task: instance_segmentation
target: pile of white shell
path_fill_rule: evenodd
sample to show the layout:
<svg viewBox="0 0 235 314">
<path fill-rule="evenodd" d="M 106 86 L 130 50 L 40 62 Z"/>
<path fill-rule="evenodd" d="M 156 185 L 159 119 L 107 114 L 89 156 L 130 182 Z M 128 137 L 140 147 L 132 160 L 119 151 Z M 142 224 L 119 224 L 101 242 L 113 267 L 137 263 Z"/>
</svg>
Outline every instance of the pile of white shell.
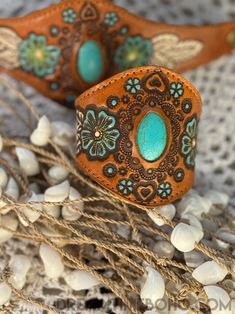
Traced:
<svg viewBox="0 0 235 314">
<path fill-rule="evenodd" d="M 19 210 L 18 217 L 8 209 L 1 210 L 0 219 L 0 237 L 0 244 L 10 240 L 21 224 L 26 227 L 37 222 L 43 213 L 72 223 L 81 217 L 84 207 L 82 197 L 78 190 L 70 185 L 69 178 L 69 171 L 65 168 L 59 165 L 50 167 L 47 172 L 47 181 L 51 186 L 42 192 L 37 184 L 33 182 L 33 178 L 41 173 L 40 164 L 35 153 L 30 149 L 23 147 L 16 147 L 15 152 L 16 160 L 11 159 L 9 162 L 13 167 L 18 167 L 31 182 L 29 186 L 31 193 L 29 197 L 21 197 L 21 193 L 19 185 L 14 177 L 10 176 L 4 168 L 0 166 L 0 196 L 4 195 L 15 201 L 30 202 L 30 206 L 22 206 Z M 69 287 L 77 291 L 90 288 L 100 283 L 90 274 L 84 271 L 72 271 L 66 270 L 60 254 L 52 246 L 42 243 L 39 248 L 39 255 L 44 266 L 46 276 L 50 278 L 58 278 L 63 275 Z M 74 131 L 72 127 L 64 122 L 57 121 L 51 123 L 45 115 L 38 122 L 37 126 L 30 136 L 30 140 L 33 145 L 40 147 L 46 146 L 52 142 L 66 149 L 74 140 Z M 22 255 L 14 255 L 9 264 L 11 273 L 9 280 L 9 284 L 6 282 L 0 282 L 0 307 L 9 303 L 12 293 L 11 285 L 18 290 L 23 289 L 26 283 L 27 275 L 32 263 L 29 257 Z M 46 237 L 61 236 L 60 232 L 46 227 L 41 230 Z M 77 201 L 72 205 L 70 204 L 62 206 L 59 203 L 66 201 Z M 0 209 L 8 205 L 1 197 L 0 202 Z M 4 147 L 2 138 L 0 135 L 0 153 Z M 53 241 L 59 246 L 64 245 L 55 240 Z"/>
<path fill-rule="evenodd" d="M 186 272 L 184 276 L 191 278 L 200 284 L 206 297 L 205 299 L 193 293 L 189 298 L 191 307 L 196 309 L 200 302 L 207 304 L 211 309 L 211 314 L 235 314 L 235 279 L 228 271 L 227 265 L 233 272 L 235 269 L 235 263 L 229 263 L 221 258 L 215 261 L 211 259 L 200 250 L 200 243 L 206 244 L 210 248 L 235 255 L 234 247 L 235 241 L 234 229 L 235 223 L 235 215 L 230 215 L 234 218 L 223 228 L 216 224 L 216 219 L 223 219 L 229 203 L 229 197 L 224 193 L 212 190 L 207 192 L 202 198 L 197 192 L 192 190 L 177 203 L 150 210 L 148 214 L 152 221 L 163 230 L 168 232 L 170 239 L 170 243 L 160 237 L 153 246 L 153 250 L 160 258 L 174 259 L 175 255 L 178 258 L 182 256 L 186 265 L 191 268 L 191 272 Z M 182 309 L 174 305 L 167 299 L 166 292 L 174 294 L 179 292 L 181 287 L 168 280 L 164 280 L 163 275 L 148 265 L 146 269 L 146 273 L 142 280 L 141 296 L 142 302 L 150 308 L 144 314 L 186 314 L 191 313 L 190 310 Z M 227 292 L 226 285 L 232 287 Z M 173 224 L 173 228 L 168 227 Z"/>
<path fill-rule="evenodd" d="M 202 297 L 192 292 L 187 295 L 191 308 L 197 310 L 200 301 L 206 304 L 211 308 L 211 314 L 234 314 L 235 280 L 228 271 L 228 267 L 235 272 L 235 265 L 220 258 L 213 260 L 201 250 L 201 244 L 205 244 L 209 247 L 234 256 L 235 235 L 235 216 L 222 228 L 215 222 L 223 217 L 229 202 L 229 198 L 225 193 L 214 191 L 208 191 L 203 197 L 193 190 L 175 204 L 171 204 L 149 210 L 148 215 L 152 221 L 161 231 L 167 235 L 165 238 L 157 235 L 149 245 L 156 256 L 161 259 L 182 261 L 189 269 L 179 275 L 196 282 L 201 286 L 204 293 Z M 23 198 L 16 178 L 8 174 L 4 167 L 0 167 L 0 196 L 4 195 L 15 201 L 30 202 L 30 207 L 23 206 L 19 209 L 18 217 L 8 209 L 2 210 L 0 216 L 0 244 L 10 240 L 21 225 L 26 228 L 31 224 L 35 224 L 42 215 L 49 215 L 56 219 L 63 219 L 69 223 L 77 221 L 82 215 L 84 208 L 82 197 L 78 190 L 70 184 L 70 173 L 66 168 L 59 165 L 51 166 L 47 171 L 46 176 L 49 187 L 42 191 L 32 178 L 39 175 L 45 175 L 40 168 L 40 164 L 35 153 L 31 150 L 21 147 L 15 147 L 15 154 L 16 158 L 15 163 L 30 181 L 30 196 Z M 145 272 L 140 283 L 140 297 L 146 308 L 145 314 L 189 314 L 190 311 L 173 306 L 168 295 L 178 293 L 183 287 L 164 277 L 161 266 L 157 269 L 143 261 Z M 63 277 L 68 286 L 75 291 L 89 289 L 100 284 L 96 277 L 84 270 L 71 270 L 66 266 L 58 248 L 63 247 L 63 243 L 58 240 L 51 240 L 53 242 L 41 243 L 38 251 L 47 277 L 53 279 Z M 43 115 L 30 137 L 31 143 L 39 148 L 46 146 L 52 142 L 66 149 L 74 139 L 73 128 L 64 122 L 50 122 L 47 117 Z M 24 288 L 32 263 L 31 258 L 23 255 L 15 255 L 10 261 L 9 266 L 12 273 L 8 283 L 0 282 L 0 307 L 9 303 L 12 293 L 11 285 L 16 289 L 20 290 Z M 119 236 L 128 239 L 135 239 L 129 226 L 120 225 L 114 227 Z M 59 231 L 45 226 L 41 230 L 46 238 L 61 236 Z M 215 302 L 232 305 L 222 312 L 213 306 Z M 68 204 L 61 206 L 61 202 L 74 201 L 76 205 Z M 7 205 L 1 197 L 0 202 L 0 209 Z M 0 152 L 4 148 L 2 139 L 0 136 Z M 226 286 L 233 287 L 227 292 Z"/>
</svg>

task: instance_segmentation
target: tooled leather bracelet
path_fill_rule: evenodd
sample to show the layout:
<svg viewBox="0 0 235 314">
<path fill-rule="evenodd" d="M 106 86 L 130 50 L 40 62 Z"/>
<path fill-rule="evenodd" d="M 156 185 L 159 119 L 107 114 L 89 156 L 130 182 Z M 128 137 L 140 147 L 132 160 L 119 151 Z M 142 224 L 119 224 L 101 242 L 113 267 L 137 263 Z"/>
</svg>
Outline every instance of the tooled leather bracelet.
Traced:
<svg viewBox="0 0 235 314">
<path fill-rule="evenodd" d="M 201 111 L 201 99 L 199 94 L 192 84 L 178 74 L 165 68 L 150 66 L 133 69 L 114 76 L 83 93 L 76 101 L 77 127 L 77 163 L 81 170 L 102 186 L 126 201 L 130 203 L 150 206 L 157 206 L 169 203 L 183 196 L 193 186 L 198 125 Z"/>
<path fill-rule="evenodd" d="M 107 0 L 64 0 L 64 1 L 23 17 L 0 20 L 0 68 L 14 77 L 31 85 L 50 98 L 62 103 L 70 104 L 73 108 L 74 99 L 82 92 L 106 78 L 127 69 L 151 64 L 173 68 L 180 72 L 206 63 L 232 50 L 235 45 L 235 22 L 218 25 L 204 26 L 184 26 L 156 23 L 137 16 L 116 5 Z"/>
</svg>

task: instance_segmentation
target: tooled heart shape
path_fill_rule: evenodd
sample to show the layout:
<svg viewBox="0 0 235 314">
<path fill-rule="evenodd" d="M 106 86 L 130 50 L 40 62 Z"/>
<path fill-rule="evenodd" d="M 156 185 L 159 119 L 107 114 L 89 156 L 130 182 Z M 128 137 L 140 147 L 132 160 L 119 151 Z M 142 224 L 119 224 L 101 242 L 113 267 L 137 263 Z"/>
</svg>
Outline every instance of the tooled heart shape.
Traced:
<svg viewBox="0 0 235 314">
<path fill-rule="evenodd" d="M 98 16 L 97 17 L 97 12 L 93 4 L 89 3 L 85 3 L 81 11 L 81 20 L 86 21 L 96 20 Z"/>
<path fill-rule="evenodd" d="M 140 182 L 136 184 L 135 194 L 137 201 L 142 202 L 148 202 L 150 201 L 155 197 L 156 193 L 157 187 L 155 183 L 156 182 L 150 181 L 152 182 L 147 181 L 149 182 Z"/>
</svg>

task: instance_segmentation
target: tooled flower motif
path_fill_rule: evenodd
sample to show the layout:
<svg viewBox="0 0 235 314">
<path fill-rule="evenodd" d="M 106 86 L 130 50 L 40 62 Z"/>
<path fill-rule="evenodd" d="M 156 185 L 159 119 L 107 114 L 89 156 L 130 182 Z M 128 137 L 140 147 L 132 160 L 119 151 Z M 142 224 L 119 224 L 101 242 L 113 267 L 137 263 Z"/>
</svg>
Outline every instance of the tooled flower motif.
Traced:
<svg viewBox="0 0 235 314">
<path fill-rule="evenodd" d="M 165 183 L 161 183 L 158 188 L 157 191 L 158 195 L 163 199 L 164 199 L 168 198 L 171 194 L 172 192 L 172 188 L 170 183 L 168 182 L 163 182 Z"/>
<path fill-rule="evenodd" d="M 185 130 L 181 138 L 181 152 L 184 157 L 184 161 L 187 167 L 190 168 L 194 168 L 195 164 L 196 150 L 197 136 L 198 124 L 197 120 L 194 116 L 187 123 L 185 127 Z"/>
<path fill-rule="evenodd" d="M 134 190 L 133 185 L 133 184 L 132 180 L 128 179 L 121 179 L 118 184 L 117 187 L 118 191 L 122 194 L 126 196 L 130 195 L 133 191 Z"/>
<path fill-rule="evenodd" d="M 52 74 L 54 72 L 59 60 L 60 50 L 57 46 L 47 45 L 47 40 L 45 36 L 41 35 L 37 36 L 35 33 L 31 33 L 28 38 L 24 40 L 20 43 L 19 50 L 19 55 L 20 63 L 23 69 L 28 72 L 33 72 L 36 76 L 41 77 Z"/>
<path fill-rule="evenodd" d="M 137 78 L 131 78 L 127 80 L 125 87 L 126 91 L 127 91 L 132 94 L 136 94 L 139 89 L 140 91 L 141 87 L 140 80 Z"/>
<path fill-rule="evenodd" d="M 126 70 L 135 67 L 141 66 L 148 65 L 153 53 L 152 44 L 151 40 L 146 39 L 139 35 L 135 36 L 131 36 L 127 38 L 123 45 L 118 48 L 115 54 L 115 63 L 118 65 L 120 70 Z"/>
<path fill-rule="evenodd" d="M 114 26 L 119 20 L 119 19 L 118 15 L 114 12 L 109 12 L 105 14 L 104 20 L 104 24 L 108 26 Z"/>
<path fill-rule="evenodd" d="M 171 83 L 170 93 L 173 97 L 177 99 L 178 98 L 183 95 L 184 92 L 182 83 L 178 83 L 175 82 Z"/>
<path fill-rule="evenodd" d="M 77 17 L 77 15 L 75 11 L 71 8 L 67 8 L 69 9 L 64 10 L 62 14 L 64 22 L 67 23 L 74 23 Z"/>
<path fill-rule="evenodd" d="M 115 128 L 116 122 L 116 118 L 113 116 L 108 114 L 103 110 L 97 113 L 93 110 L 88 110 L 85 115 L 82 129 L 81 134 L 81 139 L 82 147 L 83 151 L 87 154 L 88 158 L 95 159 L 105 159 L 110 153 L 116 151 L 117 141 L 120 135 L 119 130 Z"/>
</svg>

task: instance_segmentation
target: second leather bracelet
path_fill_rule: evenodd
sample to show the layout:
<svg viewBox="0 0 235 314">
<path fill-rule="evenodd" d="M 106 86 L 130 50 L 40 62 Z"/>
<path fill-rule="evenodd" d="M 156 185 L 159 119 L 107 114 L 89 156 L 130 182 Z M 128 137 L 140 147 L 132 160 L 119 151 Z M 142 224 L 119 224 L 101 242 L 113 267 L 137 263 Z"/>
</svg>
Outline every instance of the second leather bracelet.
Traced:
<svg viewBox="0 0 235 314">
<path fill-rule="evenodd" d="M 235 41 L 235 27 L 234 23 L 206 26 L 172 25 L 152 22 L 137 16 L 114 4 L 107 0 L 86 1 L 80 0 L 65 0 L 57 4 L 23 17 L 0 20 L 0 65 L 2 69 L 14 77 L 31 85 L 50 98 L 73 107 L 75 98 L 83 91 L 100 82 L 104 79 L 124 70 L 139 66 L 152 64 L 160 66 L 164 66 L 181 71 L 206 63 L 233 49 Z"/>
</svg>

